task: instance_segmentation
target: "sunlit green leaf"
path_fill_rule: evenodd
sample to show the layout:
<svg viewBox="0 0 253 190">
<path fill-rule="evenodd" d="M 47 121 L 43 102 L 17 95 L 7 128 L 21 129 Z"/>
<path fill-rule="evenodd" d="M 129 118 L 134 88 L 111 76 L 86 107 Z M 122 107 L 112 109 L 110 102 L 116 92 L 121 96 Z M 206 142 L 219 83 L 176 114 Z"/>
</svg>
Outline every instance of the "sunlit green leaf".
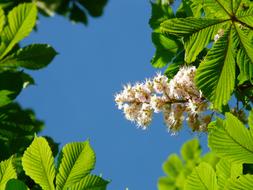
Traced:
<svg viewBox="0 0 253 190">
<path fill-rule="evenodd" d="M 253 163 L 253 139 L 252 135 L 248 129 L 241 123 L 241 121 L 231 114 L 227 112 L 226 116 L 226 120 L 224 121 L 218 120 L 215 125 L 215 126 L 210 132 L 208 138 L 208 142 L 209 146 L 213 152 L 214 152 L 219 156 L 232 162 L 239 163 Z"/>
<path fill-rule="evenodd" d="M 33 28 L 35 24 L 37 16 L 37 12 L 36 5 L 31 3 L 25 3 L 27 4 L 22 4 L 16 7 L 11 11 L 9 12 L 8 17 L 8 24 L 4 29 L 1 36 L 2 41 L 1 42 L 0 53 L 1 51 L 0 59 L 1 59 L 10 52 L 14 45 L 29 35 Z"/>
<path fill-rule="evenodd" d="M 213 104 L 214 108 L 221 110 L 222 106 L 227 104 L 229 100 L 234 89 L 235 79 L 235 51 L 233 45 L 233 41 L 231 40 L 233 35 L 232 30 L 227 30 L 221 38 L 216 42 L 212 48 L 208 53 L 204 60 L 200 65 L 197 71 L 196 78 L 196 83 L 200 90 L 203 92 L 204 96 L 208 98 Z"/>
<path fill-rule="evenodd" d="M 86 177 L 91 171 L 94 168 L 95 164 L 95 154 L 90 145 L 88 141 L 84 142 L 67 144 L 63 149 L 62 152 L 62 157 L 59 169 L 59 173 L 57 174 L 56 181 L 56 189 L 59 190 L 64 190 L 76 185 L 82 181 L 84 177 Z"/>
<path fill-rule="evenodd" d="M 179 18 L 171 19 L 164 21 L 161 25 L 161 30 L 163 33 L 167 33 L 171 35 L 176 35 L 180 37 L 184 37 L 185 57 L 185 61 L 188 63 L 194 62 L 201 51 L 209 44 L 211 40 L 213 40 L 215 35 L 219 29 L 223 28 L 224 24 L 227 20 L 217 19 L 211 19 L 197 18 L 190 17 L 186 18 Z"/>
<path fill-rule="evenodd" d="M 46 140 L 42 137 L 35 137 L 32 143 L 27 149 L 24 154 L 22 159 L 22 163 L 25 173 L 29 176 L 45 190 L 53 190 L 55 189 L 54 184 L 55 172 L 54 159 L 52 155 L 52 152 Z"/>
<path fill-rule="evenodd" d="M 1 162 L 0 165 L 0 189 L 5 189 L 6 184 L 10 179 L 17 178 L 16 172 L 12 164 L 12 159 L 13 159 L 12 157 L 7 160 Z"/>
<path fill-rule="evenodd" d="M 193 170 L 192 174 L 189 176 L 188 176 L 184 189 L 187 190 L 217 190 L 217 181 L 215 172 L 212 167 L 208 164 L 203 162 Z"/>
</svg>

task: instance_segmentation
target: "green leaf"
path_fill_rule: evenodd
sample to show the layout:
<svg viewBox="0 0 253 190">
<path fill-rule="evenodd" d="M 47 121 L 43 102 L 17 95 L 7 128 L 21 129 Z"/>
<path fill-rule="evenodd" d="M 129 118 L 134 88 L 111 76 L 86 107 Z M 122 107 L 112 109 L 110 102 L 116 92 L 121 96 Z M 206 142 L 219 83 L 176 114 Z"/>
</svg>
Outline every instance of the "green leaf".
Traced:
<svg viewBox="0 0 253 190">
<path fill-rule="evenodd" d="M 184 160 L 186 161 L 190 160 L 194 160 L 200 157 L 201 153 L 201 150 L 200 145 L 198 139 L 195 138 L 195 139 L 188 141 L 182 146 L 181 150 L 181 154 Z"/>
<path fill-rule="evenodd" d="M 65 190 L 71 187 L 72 186 L 76 185 L 82 181 L 84 177 L 88 175 L 93 169 L 95 165 L 95 154 L 90 145 L 88 141 L 81 143 L 72 143 L 68 144 L 63 148 L 62 152 L 62 156 L 61 163 L 59 169 L 59 173 L 57 174 L 56 181 L 57 190 Z"/>
<path fill-rule="evenodd" d="M 107 4 L 107 0 L 95 0 L 91 1 L 83 0 L 78 0 L 78 3 L 84 7 L 89 13 L 91 16 L 96 17 L 101 16 L 103 13 L 103 7 Z"/>
<path fill-rule="evenodd" d="M 5 22 L 5 17 L 3 9 L 0 7 L 0 33 L 1 35 Z"/>
<path fill-rule="evenodd" d="M 25 184 L 25 183 L 19 180 L 15 179 L 10 179 L 12 180 L 9 180 L 6 186 L 5 190 L 29 190 L 29 189 Z"/>
<path fill-rule="evenodd" d="M 208 144 L 212 151 L 218 155 L 218 156 L 228 160 L 228 161 L 238 163 L 238 164 L 243 163 L 253 163 L 253 139 L 252 135 L 248 129 L 241 123 L 241 121 L 231 114 L 230 113 L 226 113 L 226 120 L 224 121 L 218 120 L 216 123 L 214 128 L 210 130 L 208 138 Z"/>
<path fill-rule="evenodd" d="M 215 168 L 217 164 L 220 160 L 220 158 L 218 158 L 213 152 L 209 152 L 207 153 L 202 157 L 201 162 L 205 162 L 209 164 L 214 168 Z"/>
<path fill-rule="evenodd" d="M 205 14 L 206 17 L 209 18 L 216 18 L 216 17 L 220 18 L 229 19 L 231 14 L 232 15 L 233 15 L 232 6 L 233 8 L 231 0 L 229 1 L 221 0 L 223 1 L 217 0 L 205 0 L 203 6 Z M 237 5 L 238 7 L 238 4 L 234 2 L 238 1 L 237 2 L 241 0 L 232 0 L 233 2 L 234 8 L 235 10 Z"/>
<path fill-rule="evenodd" d="M 183 164 L 181 160 L 177 154 L 173 154 L 169 156 L 166 162 L 164 162 L 163 167 L 163 171 L 169 176 L 173 177 L 177 177 L 183 168 Z"/>
<path fill-rule="evenodd" d="M 74 21 L 75 22 L 80 22 L 86 25 L 88 24 L 88 20 L 87 16 L 84 11 L 79 8 L 76 4 L 77 3 L 74 3 L 70 13 L 70 20 Z"/>
<path fill-rule="evenodd" d="M 231 173 L 231 163 L 224 159 L 221 159 L 217 165 L 216 166 L 216 170 L 217 178 L 218 188 L 221 190 L 223 190 L 225 186 L 227 181 L 230 177 Z"/>
<path fill-rule="evenodd" d="M 224 159 L 221 159 L 219 163 L 216 166 L 216 172 L 217 176 L 218 188 L 221 190 L 225 189 L 227 183 L 229 179 L 237 179 L 240 174 L 241 176 L 242 172 L 242 166 L 241 164 L 237 164 L 231 163 Z"/>
<path fill-rule="evenodd" d="M 37 16 L 37 12 L 36 5 L 32 3 L 26 3 L 20 5 L 16 7 L 11 11 L 9 12 L 8 17 L 8 24 L 4 29 L 2 35 L 1 34 L 2 41 L 0 49 L 1 54 L 0 59 L 1 59 L 11 51 L 15 44 L 16 44 L 24 38 L 29 35 L 33 28 L 35 24 Z"/>
<path fill-rule="evenodd" d="M 238 179 L 233 179 L 229 180 L 226 186 L 226 190 L 239 190 L 237 189 L 244 190 L 248 190 L 252 189 L 253 185 L 253 175 L 252 175 L 246 174 L 248 175 L 242 175 L 237 178 Z"/>
<path fill-rule="evenodd" d="M 0 72 L 0 107 L 8 104 L 18 96 L 18 95 L 21 91 L 23 87 L 24 82 L 22 77 L 22 73 L 20 72 Z"/>
<path fill-rule="evenodd" d="M 182 0 L 183 6 L 187 14 L 187 16 L 201 17 L 203 5 L 203 1 L 201 0 Z"/>
<path fill-rule="evenodd" d="M 7 160 L 1 162 L 0 165 L 0 189 L 5 189 L 6 184 L 10 179 L 17 178 L 16 172 L 14 166 L 13 168 L 12 162 L 13 158 L 12 157 Z"/>
<path fill-rule="evenodd" d="M 232 38 L 233 34 L 233 30 L 229 30 L 225 31 L 224 35 L 216 42 L 212 48 L 207 54 L 203 62 L 202 62 L 197 70 L 196 77 L 196 83 L 199 88 L 203 93 L 205 97 L 209 99 L 213 104 L 214 108 L 221 110 L 223 105 L 226 105 L 230 99 L 232 93 L 234 89 L 235 79 L 235 55 Z"/>
<path fill-rule="evenodd" d="M 40 69 L 47 66 L 53 59 L 57 53 L 52 47 L 46 44 L 33 44 L 35 45 L 30 45 L 19 50 L 11 55 L 0 61 L 0 67 L 23 67 L 29 69 L 35 70 Z"/>
<path fill-rule="evenodd" d="M 175 179 L 166 177 L 161 177 L 160 179 L 159 177 L 158 184 L 158 190 L 178 190 L 177 186 L 175 184 Z"/>
<path fill-rule="evenodd" d="M 105 180 L 100 177 L 93 175 L 87 175 L 87 176 L 83 178 L 80 182 L 68 189 L 73 190 L 106 190 L 107 185 L 109 182 Z"/>
<path fill-rule="evenodd" d="M 244 22 L 247 27 L 253 27 L 253 6 L 250 7 L 246 10 L 242 10 L 238 11 L 236 15 L 237 19 L 241 21 L 243 24 Z"/>
<path fill-rule="evenodd" d="M 253 49 L 253 44 L 251 39 L 249 39 L 247 34 L 245 34 L 243 30 L 241 30 L 239 25 L 235 24 L 235 30 L 237 35 L 236 35 L 234 40 L 237 42 L 237 40 L 240 44 L 240 49 L 238 50 L 237 57 L 237 63 L 239 67 L 240 71 L 240 75 L 238 77 L 239 81 L 240 79 L 240 84 L 241 84 L 247 80 L 250 80 L 253 85 L 253 53 L 252 55 Z"/>
<path fill-rule="evenodd" d="M 187 18 L 180 18 L 170 19 L 162 23 L 160 28 L 162 32 L 167 34 L 176 35 L 180 37 L 184 37 L 185 55 L 185 61 L 188 63 L 194 62 L 199 54 L 210 42 L 212 40 L 219 29 L 223 28 L 224 23 L 226 23 L 226 20 L 218 19 L 211 19 L 197 18 L 189 17 Z"/>
<path fill-rule="evenodd" d="M 182 43 L 174 36 L 168 35 L 166 36 L 162 34 L 153 32 L 155 33 L 152 33 L 152 40 L 156 47 L 156 51 L 155 55 L 151 61 L 152 65 L 156 68 L 161 68 L 167 65 L 173 58 L 177 53 L 179 48 L 183 47 Z"/>
<path fill-rule="evenodd" d="M 55 172 L 54 159 L 52 155 L 52 152 L 46 140 L 42 137 L 35 137 L 32 143 L 27 149 L 24 154 L 22 159 L 22 163 L 25 173 L 29 176 L 45 190 L 54 190 L 54 184 Z"/>
<path fill-rule="evenodd" d="M 189 176 L 188 176 L 184 189 L 187 190 L 217 190 L 217 181 L 215 172 L 212 167 L 208 164 L 203 162 L 193 170 L 192 174 Z"/>
<path fill-rule="evenodd" d="M 151 17 L 149 21 L 149 23 L 152 29 L 157 30 L 160 26 L 161 23 L 167 19 L 173 18 L 175 17 L 174 14 L 173 9 L 169 6 L 171 5 L 165 4 L 160 3 L 162 2 L 154 3 L 151 2 L 152 10 Z"/>
</svg>

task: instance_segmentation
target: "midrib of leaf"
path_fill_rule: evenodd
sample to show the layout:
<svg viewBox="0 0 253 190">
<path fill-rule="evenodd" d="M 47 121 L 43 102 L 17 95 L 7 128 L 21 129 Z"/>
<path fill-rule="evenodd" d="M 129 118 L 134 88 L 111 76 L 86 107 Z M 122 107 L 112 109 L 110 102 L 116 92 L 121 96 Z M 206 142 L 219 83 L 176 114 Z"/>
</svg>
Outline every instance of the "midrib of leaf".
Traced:
<svg viewBox="0 0 253 190">
<path fill-rule="evenodd" d="M 46 171 L 46 169 L 44 168 L 46 168 L 44 164 L 44 162 L 42 162 L 42 159 L 40 159 L 41 165 L 44 167 L 42 167 L 43 169 L 44 174 L 47 174 Z M 49 185 L 50 190 L 54 190 L 54 186 L 52 189 L 51 185 L 50 180 L 49 181 L 48 175 L 46 175 L 47 182 Z M 43 158 L 42 155 L 40 148 L 39 149 L 40 157 L 41 158 Z M 36 141 L 38 147 L 39 147 L 41 146 L 38 144 L 38 141 Z"/>
<path fill-rule="evenodd" d="M 86 143 L 82 150 L 80 154 L 79 153 L 78 157 L 75 161 L 72 168 L 71 169 L 69 173 L 70 174 L 72 171 L 77 161 L 78 160 L 79 160 L 80 157 L 83 152 L 83 151 L 85 147 L 86 145 L 87 147 Z M 64 184 L 62 188 L 63 188 L 63 190 L 69 187 L 66 187 L 66 185 L 70 176 L 70 175 L 68 175 L 66 180 L 65 180 Z"/>
<path fill-rule="evenodd" d="M 0 59 L 2 59 L 12 48 L 15 44 L 17 40 L 16 39 L 19 33 L 23 28 L 25 26 L 23 26 L 25 22 L 27 22 L 29 20 L 31 13 L 32 15 L 33 8 L 33 6 L 29 11 L 29 12 L 26 17 L 21 24 L 17 31 L 17 32 L 14 33 L 15 36 L 13 37 L 11 41 L 9 41 L 7 46 L 4 50 L 4 52 L 0 55 Z M 8 25 L 7 27 L 9 27 Z"/>
<path fill-rule="evenodd" d="M 204 186 L 206 190 L 208 190 L 208 188 L 203 181 L 200 176 L 198 172 L 197 173 L 197 168 L 196 171 L 197 175 L 201 182 Z"/>
</svg>

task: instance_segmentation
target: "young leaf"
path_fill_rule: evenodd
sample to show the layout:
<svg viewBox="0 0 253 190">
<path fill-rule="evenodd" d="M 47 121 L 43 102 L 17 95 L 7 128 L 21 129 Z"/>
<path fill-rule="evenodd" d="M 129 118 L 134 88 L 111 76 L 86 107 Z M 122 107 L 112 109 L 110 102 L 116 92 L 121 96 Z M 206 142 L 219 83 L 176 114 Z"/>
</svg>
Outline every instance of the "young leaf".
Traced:
<svg viewBox="0 0 253 190">
<path fill-rule="evenodd" d="M 1 162 L 0 165 L 0 189 L 5 189 L 6 184 L 9 180 L 13 178 L 17 178 L 16 172 L 14 166 L 13 168 L 12 162 L 13 158 L 12 157 L 7 160 Z"/>
<path fill-rule="evenodd" d="M 37 12 L 36 5 L 33 3 L 26 3 L 20 5 L 16 7 L 11 11 L 9 12 L 8 17 L 8 25 L 5 27 L 1 36 L 2 42 L 1 41 L 0 53 L 1 51 L 0 59 L 7 55 L 14 46 L 16 44 L 24 38 L 29 35 L 33 28 L 35 24 L 37 16 Z"/>
<path fill-rule="evenodd" d="M 80 182 L 68 189 L 71 190 L 106 190 L 106 187 L 109 182 L 107 181 L 106 181 L 100 177 L 93 175 L 87 175 L 87 176 L 83 178 Z"/>
<path fill-rule="evenodd" d="M 46 140 L 42 137 L 35 137 L 32 143 L 27 149 L 24 154 L 22 159 L 22 163 L 25 173 L 29 176 L 45 190 L 54 190 L 54 184 L 55 172 L 54 159 L 52 155 L 52 152 Z"/>
<path fill-rule="evenodd" d="M 208 138 L 208 144 L 212 151 L 218 155 L 218 156 L 228 160 L 228 161 L 238 163 L 253 163 L 253 139 L 252 135 L 248 129 L 241 123 L 241 121 L 231 114 L 230 113 L 226 113 L 226 120 L 224 121 L 218 120 L 215 125 L 215 126 L 210 132 Z"/>
<path fill-rule="evenodd" d="M 216 42 L 212 48 L 208 53 L 204 60 L 200 65 L 197 71 L 196 76 L 196 83 L 199 88 L 203 93 L 213 104 L 214 108 L 221 110 L 222 106 L 227 104 L 229 100 L 234 89 L 235 79 L 235 52 L 233 46 L 233 42 L 232 38 L 233 34 L 233 30 L 228 29 L 220 39 Z"/>
<path fill-rule="evenodd" d="M 184 144 L 181 149 L 181 154 L 184 160 L 186 161 L 191 160 L 195 160 L 200 157 L 201 151 L 200 145 L 198 139 L 195 138 L 195 139 L 189 141 Z"/>
<path fill-rule="evenodd" d="M 46 44 L 33 44 L 35 45 L 30 45 L 19 50 L 15 53 L 7 57 L 0 61 L 0 67 L 23 67 L 29 69 L 35 70 L 40 69 L 47 66 L 50 63 L 57 53 L 56 52 L 52 47 Z"/>
<path fill-rule="evenodd" d="M 25 184 L 25 183 L 19 180 L 15 179 L 11 179 L 11 181 L 10 179 L 6 185 L 6 186 L 5 190 L 29 190 L 29 189 Z"/>
<path fill-rule="evenodd" d="M 169 156 L 167 160 L 163 165 L 163 170 L 168 176 L 173 177 L 177 177 L 183 168 L 183 164 L 181 160 L 177 154 L 173 154 Z"/>
<path fill-rule="evenodd" d="M 192 174 L 189 176 L 188 176 L 184 189 L 191 190 L 217 190 L 217 181 L 215 172 L 212 167 L 208 164 L 203 162 L 193 170 Z"/>
<path fill-rule="evenodd" d="M 194 62 L 199 53 L 207 46 L 214 37 L 218 30 L 221 29 L 226 22 L 228 20 L 218 19 L 211 19 L 197 18 L 189 17 L 187 18 L 179 18 L 171 19 L 164 21 L 161 25 L 161 32 L 179 36 L 180 37 L 184 37 L 185 55 L 185 61 L 188 63 Z"/>
<path fill-rule="evenodd" d="M 56 189 L 59 190 L 65 190 L 72 187 L 73 186 L 79 184 L 91 171 L 94 168 L 95 164 L 95 154 L 90 145 L 88 141 L 84 142 L 67 144 L 63 149 L 62 152 L 62 157 L 59 169 L 59 173 L 57 174 L 56 181 Z"/>
</svg>

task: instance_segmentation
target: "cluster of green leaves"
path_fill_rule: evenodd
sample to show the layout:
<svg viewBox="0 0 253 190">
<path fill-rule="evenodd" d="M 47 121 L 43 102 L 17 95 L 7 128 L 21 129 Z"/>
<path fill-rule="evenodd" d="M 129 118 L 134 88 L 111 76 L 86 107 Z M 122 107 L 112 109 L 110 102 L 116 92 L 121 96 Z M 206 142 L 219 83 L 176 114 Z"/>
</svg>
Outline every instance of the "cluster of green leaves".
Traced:
<svg viewBox="0 0 253 190">
<path fill-rule="evenodd" d="M 93 17 L 98 17 L 102 15 L 103 13 L 104 8 L 107 3 L 107 0 L 53 0 L 36 0 L 36 4 L 38 9 L 43 15 L 47 16 L 51 16 L 55 14 L 56 13 L 65 17 L 74 22 L 78 22 L 82 23 L 86 25 L 88 24 L 88 15 L 92 16 Z M 6 0 L 2 2 L 0 2 L 0 7 L 2 7 L 7 11 L 20 4 L 20 3 L 29 2 L 35 2 L 32 0 Z"/>
<path fill-rule="evenodd" d="M 34 134 L 41 132 L 44 127 L 43 122 L 37 119 L 33 111 L 29 109 L 23 109 L 18 104 L 13 102 L 23 89 L 35 83 L 34 79 L 29 75 L 24 72 L 24 69 L 37 70 L 46 67 L 53 59 L 57 53 L 49 44 L 34 44 L 21 48 L 17 45 L 21 40 L 28 36 L 35 26 L 38 15 L 37 7 L 35 3 L 23 3 L 8 11 L 0 8 L 0 104 L 0 145 L 1 147 L 0 160 L 6 160 L 0 163 L 0 189 L 19 190 L 30 188 L 34 190 L 47 189 L 77 189 L 75 190 L 94 189 L 101 190 L 105 189 L 108 182 L 97 176 L 91 175 L 90 172 L 94 167 L 95 163 L 95 154 L 88 142 L 80 143 L 73 143 L 66 145 L 63 149 L 58 163 L 56 181 L 54 185 L 56 170 L 54 164 L 54 158 L 58 153 L 58 145 L 51 137 L 44 137 L 34 138 Z M 15 4 L 13 0 L 8 6 Z M 8 12 L 7 17 L 4 12 Z M 3 4 L 8 2 L 6 0 Z"/>
<path fill-rule="evenodd" d="M 245 190 L 252 189 L 253 185 L 253 110 L 249 113 L 248 124 L 249 128 L 242 123 L 239 119 L 230 113 L 226 113 L 226 120 L 218 119 L 210 124 L 209 127 L 208 144 L 211 150 L 210 153 L 219 159 L 218 163 L 203 159 L 201 161 L 198 152 L 195 148 L 195 154 L 189 154 L 197 156 L 193 160 L 194 166 L 186 174 L 186 172 L 189 167 L 186 162 L 183 166 L 182 162 L 177 155 L 171 155 L 164 165 L 164 169 L 169 176 L 165 178 L 161 178 L 158 183 L 159 189 L 164 189 L 168 190 L 173 189 L 198 190 L 208 189 L 206 190 L 240 189 Z M 183 155 L 183 151 L 188 150 L 193 151 L 195 146 L 189 146 L 189 142 L 183 146 L 181 154 Z M 183 149 L 186 145 L 189 149 Z"/>
<path fill-rule="evenodd" d="M 183 145 L 181 149 L 181 156 L 180 156 L 176 154 L 171 154 L 168 158 L 163 165 L 163 169 L 165 173 L 168 176 L 159 178 L 158 185 L 158 189 L 161 190 L 179 190 L 184 189 L 184 186 L 186 182 L 188 176 L 192 173 L 193 169 L 197 166 L 202 162 L 206 162 L 209 163 L 214 169 L 219 159 L 219 158 L 214 155 L 214 154 L 210 152 L 206 154 L 203 156 L 201 156 L 201 148 L 198 139 L 194 139 L 189 141 L 184 144 Z"/>
<path fill-rule="evenodd" d="M 24 170 L 26 174 L 32 178 L 43 190 L 66 190 L 64 189 L 73 190 L 105 190 L 107 185 L 109 182 L 105 180 L 98 176 L 89 173 L 94 169 L 96 157 L 95 154 L 88 141 L 80 142 L 70 143 L 63 147 L 57 163 L 57 169 L 54 163 L 54 158 L 50 147 L 46 139 L 42 137 L 35 137 L 31 145 L 27 149 L 24 154 L 22 158 L 22 165 Z M 27 190 L 29 189 L 24 182 L 17 179 L 17 175 L 14 164 L 14 157 L 12 156 L 7 160 L 0 162 L 0 190 Z"/>
<path fill-rule="evenodd" d="M 151 62 L 154 67 L 159 68 L 169 65 L 165 72 L 169 78 L 173 77 L 181 65 L 197 65 L 196 84 L 206 98 L 213 104 L 213 108 L 222 112 L 227 107 L 233 93 L 243 102 L 246 107 L 250 110 L 253 101 L 252 97 L 253 91 L 253 33 L 253 3 L 249 0 L 183 0 L 175 13 L 172 8 L 168 3 L 159 0 L 155 3 L 152 3 L 152 16 L 150 20 L 150 24 L 153 30 L 152 38 L 156 48 L 156 52 Z M 214 41 L 214 36 L 219 35 L 218 41 Z"/>
</svg>

